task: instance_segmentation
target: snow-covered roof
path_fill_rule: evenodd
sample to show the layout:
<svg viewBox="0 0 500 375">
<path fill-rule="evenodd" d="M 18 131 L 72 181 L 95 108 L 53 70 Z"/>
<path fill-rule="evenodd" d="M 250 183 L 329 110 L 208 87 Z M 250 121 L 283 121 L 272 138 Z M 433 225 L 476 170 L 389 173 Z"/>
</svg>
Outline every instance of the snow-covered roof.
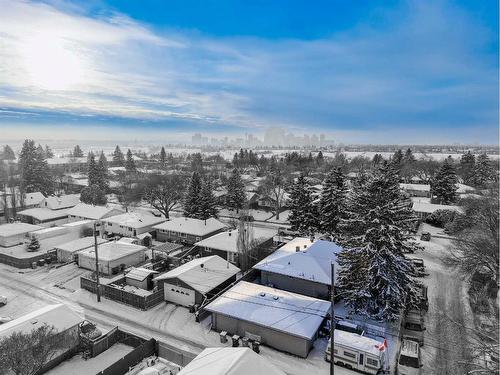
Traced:
<svg viewBox="0 0 500 375">
<path fill-rule="evenodd" d="M 105 219 L 106 222 L 125 226 L 135 228 L 142 228 L 148 226 L 152 226 L 160 223 L 166 220 L 165 219 L 156 217 L 152 215 L 137 213 L 139 212 L 130 212 L 110 217 Z"/>
<path fill-rule="evenodd" d="M 68 216 L 68 209 L 63 209 L 53 210 L 48 208 L 42 207 L 35 207 L 18 212 L 18 215 L 29 216 L 41 221 L 49 220 L 53 220 L 66 217 Z"/>
<path fill-rule="evenodd" d="M 456 192 L 459 194 L 470 193 L 468 192 L 473 192 L 476 190 L 475 188 L 468 185 L 463 184 L 461 183 L 457 183 L 457 188 Z"/>
<path fill-rule="evenodd" d="M 258 374 L 263 375 L 285 375 L 285 373 L 270 362 L 264 357 L 259 355 L 249 348 L 241 347 L 236 348 L 228 347 L 219 347 L 215 348 L 206 348 L 184 368 L 177 375 L 254 375 Z"/>
<path fill-rule="evenodd" d="M 80 323 L 84 319 L 67 306 L 62 304 L 57 304 L 55 305 L 49 305 L 15 319 L 7 323 L 0 325 L 0 339 L 5 338 L 16 332 L 21 332 L 28 333 L 46 324 L 50 326 L 53 326 L 56 332 L 62 332 Z"/>
<path fill-rule="evenodd" d="M 87 157 L 63 157 L 61 158 L 50 158 L 46 159 L 48 164 L 51 165 L 71 164 L 80 163 L 87 163 Z"/>
<path fill-rule="evenodd" d="M 165 242 L 158 245 L 154 246 L 153 250 L 162 252 L 169 253 L 179 249 L 183 247 L 183 245 L 181 244 L 173 243 L 169 242 Z"/>
<path fill-rule="evenodd" d="M 153 270 L 141 267 L 136 267 L 138 268 L 132 268 L 125 276 L 128 278 L 139 281 L 144 281 L 149 275 L 153 274 L 157 274 L 158 272 Z"/>
<path fill-rule="evenodd" d="M 458 206 L 452 205 L 445 205 L 429 203 L 416 199 L 412 199 L 413 205 L 413 209 L 415 212 L 426 213 L 432 213 L 438 210 L 452 210 L 458 212 L 462 212 L 462 208 Z"/>
<path fill-rule="evenodd" d="M 377 346 L 383 345 L 383 343 L 371 338 L 357 334 L 337 329 L 334 332 L 334 347 L 337 343 L 340 345 L 346 346 L 354 349 L 363 351 L 371 354 L 377 357 L 379 357 L 381 353 Z"/>
<path fill-rule="evenodd" d="M 240 269 L 217 255 L 195 259 L 157 277 L 155 280 L 165 280 L 175 278 L 177 278 L 201 293 L 205 294 L 221 284 L 225 281 L 238 273 Z"/>
<path fill-rule="evenodd" d="M 40 192 L 33 192 L 31 193 L 26 193 L 24 199 L 24 204 L 27 205 L 35 205 L 40 204 L 41 201 L 45 198 L 44 195 Z"/>
<path fill-rule="evenodd" d="M 197 246 L 228 252 L 238 253 L 237 245 L 237 241 L 239 233 L 238 229 L 228 231 L 219 233 L 215 235 L 195 243 L 196 247 Z M 268 240 L 272 238 L 277 234 L 276 230 L 260 228 L 253 228 L 253 238 L 260 243 L 266 242 Z"/>
<path fill-rule="evenodd" d="M 225 224 L 214 218 L 210 218 L 206 220 L 195 219 L 195 218 L 178 217 L 160 224 L 153 227 L 155 229 L 171 231 L 177 232 L 184 233 L 197 236 L 204 236 L 227 227 Z"/>
<path fill-rule="evenodd" d="M 61 209 L 74 207 L 76 205 L 80 202 L 80 194 L 69 194 L 67 195 L 55 196 L 51 196 L 47 197 L 41 202 L 41 206 L 46 207 L 52 210 L 57 210 Z"/>
<path fill-rule="evenodd" d="M 336 263 L 337 254 L 342 250 L 339 246 L 332 242 L 323 240 L 316 240 L 313 242 L 308 238 L 295 238 L 258 263 L 253 268 L 266 271 L 329 285 L 331 284 L 331 263 Z"/>
<path fill-rule="evenodd" d="M 112 241 L 102 244 L 98 246 L 98 253 L 99 261 L 109 261 L 119 259 L 126 256 L 137 252 L 146 250 L 147 248 L 143 246 L 138 245 Z M 95 252 L 93 247 L 90 247 L 79 252 L 79 254 L 95 258 Z"/>
<path fill-rule="evenodd" d="M 24 223 L 10 223 L 8 224 L 4 224 L 0 225 L 0 237 L 6 237 L 11 236 L 28 233 L 39 230 L 44 228 L 41 226 Z"/>
<path fill-rule="evenodd" d="M 78 239 L 61 244 L 54 247 L 55 249 L 59 249 L 70 252 L 74 252 L 88 248 L 93 247 L 94 245 L 94 237 L 84 237 Z M 97 241 L 98 245 L 102 244 L 107 242 L 107 241 L 99 237 L 98 236 Z"/>
<path fill-rule="evenodd" d="M 206 310 L 232 317 L 300 337 L 311 339 L 316 333 L 330 309 L 330 302 L 298 294 L 247 282 L 242 280 L 205 307 Z"/>
<path fill-rule="evenodd" d="M 77 216 L 97 220 L 102 218 L 106 215 L 115 210 L 118 212 L 121 211 L 116 208 L 103 206 L 95 206 L 83 203 L 80 203 L 75 206 L 71 208 L 68 212 L 69 215 Z"/>
<path fill-rule="evenodd" d="M 81 221 L 77 221 L 64 224 L 61 226 L 68 227 L 77 227 L 82 225 L 93 224 L 93 221 L 91 220 L 79 220 Z"/>
<path fill-rule="evenodd" d="M 420 191 L 430 192 L 430 185 L 428 184 L 418 184 L 404 183 L 400 183 L 400 188 L 405 190 L 409 190 Z"/>
</svg>

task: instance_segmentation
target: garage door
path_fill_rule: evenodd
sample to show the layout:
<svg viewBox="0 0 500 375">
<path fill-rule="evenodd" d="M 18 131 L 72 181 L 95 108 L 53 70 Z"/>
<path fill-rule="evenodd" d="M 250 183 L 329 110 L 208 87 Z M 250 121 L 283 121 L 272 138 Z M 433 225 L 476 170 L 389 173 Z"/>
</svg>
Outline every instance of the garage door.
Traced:
<svg viewBox="0 0 500 375">
<path fill-rule="evenodd" d="M 176 304 L 185 306 L 194 305 L 195 301 L 195 294 L 194 290 L 189 289 L 165 283 L 164 286 L 164 290 L 165 300 Z"/>
</svg>

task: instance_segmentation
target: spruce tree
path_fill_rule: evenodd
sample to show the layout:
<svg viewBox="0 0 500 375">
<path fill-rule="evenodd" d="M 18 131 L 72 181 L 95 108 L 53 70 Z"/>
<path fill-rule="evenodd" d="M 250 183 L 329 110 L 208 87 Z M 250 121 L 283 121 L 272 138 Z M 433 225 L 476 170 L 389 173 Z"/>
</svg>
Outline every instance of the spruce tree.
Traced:
<svg viewBox="0 0 500 375">
<path fill-rule="evenodd" d="M 448 205 L 454 203 L 457 198 L 456 189 L 457 191 L 457 183 L 458 181 L 455 169 L 452 162 L 451 158 L 447 158 L 439 170 L 431 181 L 431 192 L 436 198 L 439 203 Z"/>
<path fill-rule="evenodd" d="M 192 217 L 194 218 L 198 216 L 199 212 L 200 197 L 201 187 L 201 180 L 200 176 L 198 172 L 193 172 L 188 188 L 186 196 L 184 200 L 183 208 L 184 210 L 184 216 L 188 217 Z"/>
<path fill-rule="evenodd" d="M 105 191 L 106 193 L 109 187 L 109 179 L 108 170 L 107 159 L 103 152 L 101 151 L 98 163 L 97 164 L 98 180 L 98 184 L 101 190 Z"/>
<path fill-rule="evenodd" d="M 125 164 L 125 159 L 123 154 L 119 146 L 117 145 L 113 153 L 113 164 L 116 166 L 124 166 Z"/>
<path fill-rule="evenodd" d="M 47 163 L 45 159 L 45 154 L 42 147 L 41 151 L 35 146 L 35 142 L 32 140 L 25 140 L 19 156 L 19 165 L 21 180 L 21 188 L 22 192 L 41 192 L 46 195 L 49 195 L 53 193 L 53 186 L 50 171 Z"/>
<path fill-rule="evenodd" d="M 127 172 L 132 173 L 136 172 L 136 167 L 134 159 L 133 160 L 133 155 L 130 149 L 128 149 L 126 156 L 125 168 Z"/>
<path fill-rule="evenodd" d="M 160 154 L 160 165 L 163 167 L 165 167 L 166 163 L 166 153 L 164 147 L 162 146 Z"/>
<path fill-rule="evenodd" d="M 291 225 L 292 230 L 299 232 L 302 235 L 311 235 L 317 230 L 318 224 L 318 219 L 317 208 L 313 202 L 313 199 L 311 191 L 304 176 L 302 174 L 292 186 L 290 192 L 290 204 L 289 202 L 290 212 L 288 220 Z"/>
<path fill-rule="evenodd" d="M 53 158 L 54 156 L 54 154 L 51 148 L 47 145 L 45 145 L 45 151 L 44 149 L 45 155 L 45 157 L 48 158 Z"/>
<path fill-rule="evenodd" d="M 464 183 L 464 184 L 473 185 L 475 182 L 475 163 L 476 165 L 475 155 L 469 151 L 461 156 L 459 169 L 459 173 Z"/>
<path fill-rule="evenodd" d="M 476 186 L 481 188 L 485 188 L 489 182 L 493 181 L 494 177 L 494 170 L 488 157 L 486 153 L 483 153 L 478 156 L 474 172 L 474 176 L 473 180 Z"/>
<path fill-rule="evenodd" d="M 337 226 L 343 215 L 346 203 L 347 189 L 345 178 L 340 167 L 336 167 L 328 176 L 324 183 L 320 201 L 320 208 L 319 213 L 320 223 L 319 227 L 321 231 L 330 235 L 335 239 L 341 238 Z"/>
<path fill-rule="evenodd" d="M 213 193 L 213 188 L 210 180 L 208 178 L 204 179 L 200 193 L 199 210 L 198 214 L 196 215 L 198 219 L 206 220 L 212 217 L 218 217 L 218 212 L 217 201 Z"/>
<path fill-rule="evenodd" d="M 228 181 L 227 186 L 227 206 L 230 208 L 235 209 L 238 214 L 239 209 L 243 208 L 246 200 L 246 197 L 244 188 L 244 184 L 238 169 L 235 168 L 232 173 Z"/>
<path fill-rule="evenodd" d="M 348 218 L 340 224 L 348 235 L 342 242 L 344 249 L 338 256 L 338 262 L 340 266 L 337 281 L 340 295 L 354 312 L 379 320 L 396 320 L 403 308 L 415 306 L 417 298 L 415 281 L 410 276 L 414 271 L 412 262 L 405 257 L 404 253 L 420 249 L 409 234 L 417 219 L 411 207 L 411 201 L 403 195 L 400 189 L 397 173 L 392 165 L 385 163 L 367 180 L 364 186 L 356 186 L 350 195 L 347 212 Z"/>
<path fill-rule="evenodd" d="M 16 158 L 15 154 L 11 147 L 9 145 L 5 145 L 3 149 L 3 153 L 2 158 L 4 160 L 15 160 Z"/>
<path fill-rule="evenodd" d="M 72 155 L 74 157 L 82 157 L 84 156 L 83 152 L 78 144 L 74 148 Z"/>
<path fill-rule="evenodd" d="M 96 163 L 94 154 L 93 152 L 89 152 L 87 159 L 87 168 L 88 186 L 99 185 L 99 174 Z"/>
</svg>

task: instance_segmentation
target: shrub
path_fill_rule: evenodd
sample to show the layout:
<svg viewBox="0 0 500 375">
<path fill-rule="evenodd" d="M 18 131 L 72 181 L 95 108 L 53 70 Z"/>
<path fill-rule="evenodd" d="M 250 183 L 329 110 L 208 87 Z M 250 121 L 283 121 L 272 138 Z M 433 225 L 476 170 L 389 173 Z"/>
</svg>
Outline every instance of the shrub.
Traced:
<svg viewBox="0 0 500 375">
<path fill-rule="evenodd" d="M 445 228 L 446 224 L 450 223 L 454 220 L 456 215 L 457 215 L 457 212 L 453 210 L 443 209 L 439 209 L 441 210 L 437 210 L 430 215 L 425 219 L 425 222 L 431 225 L 441 228 Z"/>
</svg>

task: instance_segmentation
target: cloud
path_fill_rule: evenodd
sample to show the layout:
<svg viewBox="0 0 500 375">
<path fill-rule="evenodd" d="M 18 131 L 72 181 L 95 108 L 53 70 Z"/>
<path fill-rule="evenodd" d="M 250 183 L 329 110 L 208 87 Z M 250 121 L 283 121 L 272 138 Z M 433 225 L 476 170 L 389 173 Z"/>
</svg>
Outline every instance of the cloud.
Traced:
<svg viewBox="0 0 500 375">
<path fill-rule="evenodd" d="M 425 132 L 432 128 L 437 140 L 453 128 L 467 140 L 468 128 L 479 126 L 487 131 L 473 140 L 481 141 L 497 134 L 498 112 L 498 42 L 496 33 L 459 7 L 443 2 L 410 1 L 390 10 L 379 11 L 377 24 L 361 23 L 350 29 L 316 40 L 210 37 L 190 32 L 155 30 L 121 14 L 90 16 L 85 10 L 30 2 L 13 2 L 0 0 L 0 109 L 0 123 L 8 124 L 15 117 L 4 112 L 39 113 L 42 117 L 51 112 L 77 118 L 88 117 L 115 124 L 122 120 L 137 121 L 139 128 L 146 122 L 169 128 L 175 122 L 217 130 L 222 126 L 256 131 L 268 126 L 282 126 L 301 131 L 319 129 L 335 131 L 339 134 L 358 134 L 360 142 L 371 139 L 376 132 L 396 130 L 404 141 L 404 128 L 411 139 L 415 129 Z"/>
</svg>

